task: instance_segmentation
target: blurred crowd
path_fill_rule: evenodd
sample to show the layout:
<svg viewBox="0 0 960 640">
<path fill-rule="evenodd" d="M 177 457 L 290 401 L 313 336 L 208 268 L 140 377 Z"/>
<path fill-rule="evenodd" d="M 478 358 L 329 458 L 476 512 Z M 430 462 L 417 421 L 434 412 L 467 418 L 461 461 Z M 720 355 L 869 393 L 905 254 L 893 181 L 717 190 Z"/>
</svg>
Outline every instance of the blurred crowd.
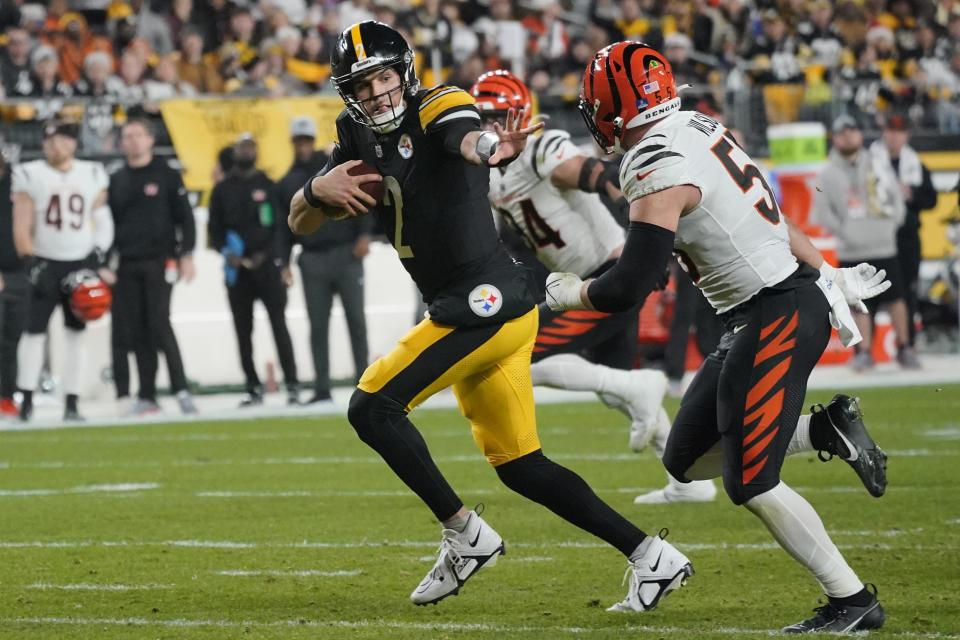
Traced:
<svg viewBox="0 0 960 640">
<path fill-rule="evenodd" d="M 960 2 L 949 0 L 615 0 L 95 0 L 50 0 L 46 3 L 1 0 L 0 5 L 0 67 L 5 121 L 41 120 L 70 109 L 81 110 L 94 138 L 124 120 L 126 104 L 156 112 L 156 103 L 167 98 L 211 94 L 278 96 L 333 92 L 329 79 L 329 53 L 340 30 L 357 21 L 375 18 L 399 29 L 416 49 L 418 73 L 424 86 L 445 82 L 467 88 L 483 71 L 504 67 L 525 78 L 544 101 L 575 101 L 583 71 L 594 52 L 612 41 L 640 39 L 664 51 L 680 83 L 694 85 L 688 96 L 700 110 L 722 114 L 745 88 L 762 97 L 761 119 L 771 123 L 816 118 L 826 121 L 839 110 L 878 114 L 893 109 L 908 115 L 913 126 L 960 133 Z M 839 102 L 830 114 L 817 114 L 818 107 Z"/>
</svg>

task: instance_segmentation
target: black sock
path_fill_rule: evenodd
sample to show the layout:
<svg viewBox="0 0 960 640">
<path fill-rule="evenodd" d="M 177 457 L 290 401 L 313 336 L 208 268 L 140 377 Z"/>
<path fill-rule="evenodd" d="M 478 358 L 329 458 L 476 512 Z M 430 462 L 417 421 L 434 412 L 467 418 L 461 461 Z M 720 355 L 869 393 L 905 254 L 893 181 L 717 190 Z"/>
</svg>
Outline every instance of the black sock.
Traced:
<svg viewBox="0 0 960 640">
<path fill-rule="evenodd" d="M 523 496 L 546 507 L 569 522 L 607 542 L 629 557 L 647 535 L 632 524 L 600 499 L 580 476 L 543 456 L 539 450 L 495 468 L 499 477 L 509 488 Z"/>
<path fill-rule="evenodd" d="M 22 400 L 21 407 L 32 407 L 32 400 L 33 390 L 21 390 L 22 396 Z"/>
<path fill-rule="evenodd" d="M 66 394 L 66 410 L 76 412 L 78 409 L 77 405 L 78 401 L 78 394 Z"/>
<path fill-rule="evenodd" d="M 846 459 L 850 457 L 851 453 L 842 439 L 838 437 L 837 431 L 831 421 L 826 408 L 812 414 L 809 430 L 810 441 L 815 450 L 829 452 Z"/>
<path fill-rule="evenodd" d="M 850 596 L 839 598 L 828 596 L 829 601 L 835 604 L 859 607 L 863 607 L 867 606 L 873 601 L 875 596 L 864 585 L 864 588 Z"/>
</svg>

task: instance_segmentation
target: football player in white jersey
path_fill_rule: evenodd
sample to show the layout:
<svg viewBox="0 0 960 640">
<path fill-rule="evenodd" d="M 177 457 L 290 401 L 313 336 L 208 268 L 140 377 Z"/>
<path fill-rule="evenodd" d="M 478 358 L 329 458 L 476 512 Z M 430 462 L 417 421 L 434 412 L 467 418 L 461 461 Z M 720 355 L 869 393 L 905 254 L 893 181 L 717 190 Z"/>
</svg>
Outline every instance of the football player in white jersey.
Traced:
<svg viewBox="0 0 960 640">
<path fill-rule="evenodd" d="M 492 208 L 523 240 L 549 270 L 575 273 L 583 278 L 599 276 L 615 262 L 623 248 L 625 233 L 598 196 L 603 192 L 615 201 L 622 199 L 616 167 L 585 155 L 570 139 L 568 132 L 546 128 L 539 137 L 533 138 L 518 158 L 504 167 L 491 169 L 489 196 Z M 629 445 L 638 452 L 649 443 L 657 456 L 661 458 L 671 422 L 661 404 L 667 386 L 663 372 L 650 369 L 635 370 L 639 307 L 615 314 L 575 310 L 556 313 L 542 303 L 537 337 L 532 357 L 531 376 L 533 384 L 565 389 L 596 392 L 603 402 L 622 411 L 631 419 Z M 510 71 L 498 70 L 482 74 L 470 90 L 487 128 L 491 130 L 495 121 L 504 124 L 509 108 L 531 114 L 533 102 L 528 87 Z M 637 497 L 638 503 L 711 501 L 717 493 L 712 480 L 680 484 L 668 474 L 668 487 Z"/>
<path fill-rule="evenodd" d="M 682 111 L 670 65 L 660 53 L 639 42 L 620 42 L 599 51 L 586 70 L 579 108 L 594 137 L 607 151 L 624 150 L 619 181 L 630 206 L 630 226 L 619 262 L 595 280 L 582 281 L 575 274 L 553 273 L 548 278 L 547 298 L 553 308 L 580 308 L 613 311 L 632 307 L 648 295 L 671 252 L 675 252 L 726 325 L 720 345 L 705 361 L 684 396 L 662 459 L 670 474 L 682 481 L 722 476 L 724 487 L 733 504 L 743 505 L 766 525 L 781 546 L 813 574 L 828 597 L 827 604 L 816 609 L 816 616 L 784 628 L 787 633 L 866 630 L 881 627 L 886 616 L 873 590 L 859 579 L 835 547 L 813 507 L 779 479 L 785 455 L 803 450 L 820 450 L 845 458 L 874 496 L 884 493 L 886 457 L 866 433 L 855 400 L 840 395 L 823 411 L 800 417 L 808 376 L 828 343 L 832 324 L 848 347 L 860 339 L 848 306 L 879 294 L 890 284 L 868 264 L 838 270 L 828 266 L 806 236 L 780 212 L 774 195 L 755 164 L 718 122 L 700 113 Z"/>
<path fill-rule="evenodd" d="M 108 177 L 101 163 L 74 159 L 80 127 L 75 122 L 51 121 L 43 125 L 43 149 L 45 158 L 16 165 L 12 173 L 12 190 L 15 247 L 25 262 L 32 285 L 27 324 L 18 348 L 18 385 L 24 396 L 20 414 L 21 420 L 29 420 L 33 410 L 32 395 L 38 381 L 43 361 L 44 339 L 50 317 L 58 303 L 63 309 L 66 329 L 63 380 L 66 397 L 65 420 L 82 420 L 77 407 L 77 399 L 83 383 L 85 349 L 82 336 L 85 323 L 72 312 L 65 278 L 83 269 L 100 269 L 100 278 L 107 282 L 111 276 L 104 269 L 104 257 L 113 240 L 113 224 L 109 209 L 105 206 Z"/>
</svg>

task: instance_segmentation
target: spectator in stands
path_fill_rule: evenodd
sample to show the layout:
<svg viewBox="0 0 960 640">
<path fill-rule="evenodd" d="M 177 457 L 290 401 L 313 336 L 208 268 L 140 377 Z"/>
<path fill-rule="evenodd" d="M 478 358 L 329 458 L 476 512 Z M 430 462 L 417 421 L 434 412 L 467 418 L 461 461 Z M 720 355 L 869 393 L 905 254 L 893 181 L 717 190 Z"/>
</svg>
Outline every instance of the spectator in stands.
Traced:
<svg viewBox="0 0 960 640">
<path fill-rule="evenodd" d="M 180 97 L 191 97 L 196 95 L 196 89 L 189 83 L 180 80 L 177 66 L 175 62 L 175 53 L 171 55 L 159 58 L 153 70 L 152 79 L 145 81 L 144 86 L 146 99 L 153 102 Z"/>
<path fill-rule="evenodd" d="M 73 12 L 68 12 L 60 18 L 57 31 L 51 33 L 50 42 L 57 52 L 59 57 L 59 66 L 58 70 L 64 82 L 72 84 L 80 79 L 82 67 L 85 59 L 89 54 L 95 51 L 101 51 L 107 54 L 110 59 L 111 71 L 113 66 L 113 46 L 107 38 L 93 34 L 89 31 L 86 20 L 81 13 Z"/>
<path fill-rule="evenodd" d="M 304 37 L 302 57 L 306 60 L 317 62 L 323 61 L 329 64 L 337 39 L 341 33 L 340 24 L 348 25 L 352 23 L 342 23 L 337 11 L 328 9 L 324 13 L 318 29 L 308 29 Z"/>
<path fill-rule="evenodd" d="M 256 167 L 257 145 L 252 135 L 246 132 L 240 136 L 234 146 L 233 169 L 212 191 L 209 206 L 208 236 L 211 248 L 224 254 L 225 282 L 237 337 L 240 359 L 245 376 L 246 393 L 240 407 L 262 405 L 264 391 L 254 363 L 252 339 L 254 301 L 260 299 L 267 310 L 287 391 L 288 404 L 299 404 L 297 373 L 292 344 L 284 316 L 287 299 L 286 288 L 293 281 L 289 266 L 289 234 L 285 219 L 280 219 L 280 209 L 275 183 Z"/>
<path fill-rule="evenodd" d="M 803 79 L 798 63 L 797 56 L 799 49 L 799 41 L 788 32 L 786 23 L 776 9 L 767 9 L 762 14 L 762 32 L 755 39 L 743 57 L 748 61 L 751 76 L 758 84 L 779 83 L 795 83 Z"/>
<path fill-rule="evenodd" d="M 646 16 L 642 11 L 639 0 L 619 0 L 620 17 L 613 24 L 613 35 L 616 40 L 635 40 L 644 42 L 657 49 L 661 48 L 663 35 L 658 25 Z"/>
<path fill-rule="evenodd" d="M 310 92 L 309 86 L 302 80 L 288 71 L 287 63 L 282 46 L 273 39 L 268 39 L 263 42 L 261 57 L 266 67 L 266 76 L 265 83 L 272 96 L 304 95 Z"/>
<path fill-rule="evenodd" d="M 73 95 L 71 86 L 63 81 L 57 72 L 58 58 L 54 49 L 48 45 L 40 45 L 31 53 L 31 62 L 33 71 L 32 82 L 32 90 L 28 96 L 35 98 L 44 98 L 32 101 L 35 112 L 34 118 L 38 120 L 48 119 L 57 115 L 64 105 L 64 99 Z"/>
<path fill-rule="evenodd" d="M 351 342 L 356 382 L 368 364 L 368 350 L 364 309 L 363 259 L 369 251 L 373 220 L 368 216 L 339 221 L 325 225 L 311 235 L 296 237 L 302 248 L 298 263 L 300 268 L 310 326 L 311 349 L 315 373 L 314 394 L 309 403 L 327 402 L 331 401 L 329 366 L 329 324 L 334 294 L 339 296 L 345 314 Z M 317 174 L 327 162 L 327 154 L 314 150 L 316 123 L 310 116 L 299 116 L 292 121 L 290 131 L 295 157 L 294 164 L 278 185 L 283 208 L 282 220 L 287 221 L 290 200 L 309 178 Z"/>
<path fill-rule="evenodd" d="M 797 26 L 797 34 L 801 41 L 810 49 L 809 62 L 823 66 L 827 70 L 834 69 L 839 65 L 841 53 L 844 46 L 840 35 L 832 25 L 833 7 L 829 0 L 815 0 L 810 4 L 809 17 Z"/>
<path fill-rule="evenodd" d="M 175 50 L 180 48 L 182 36 L 187 28 L 196 22 L 194 19 L 194 7 L 193 0 L 173 0 L 169 10 L 163 16 L 167 23 L 168 30 L 173 39 L 173 46 Z"/>
<path fill-rule="evenodd" d="M 689 84 L 698 92 L 704 89 L 703 85 L 706 81 L 706 76 L 690 58 L 692 51 L 692 41 L 685 33 L 676 32 L 667 36 L 664 40 L 664 47 L 663 51 L 666 58 L 670 63 L 677 85 Z"/>
<path fill-rule="evenodd" d="M 107 83 L 108 90 L 111 96 L 124 103 L 133 104 L 142 103 L 146 97 L 144 82 L 147 65 L 145 59 L 140 53 L 128 48 L 121 57 L 118 73 L 108 78 Z"/>
<path fill-rule="evenodd" d="M 167 6 L 167 2 L 163 0 L 130 0 L 130 4 L 136 16 L 137 32 L 137 37 L 145 40 L 155 54 L 163 56 L 171 53 L 174 49 L 174 42 L 167 20 L 158 12 Z"/>
<path fill-rule="evenodd" d="M 7 28 L 7 44 L 0 62 L 0 73 L 2 77 L 3 88 L 7 97 L 21 97 L 31 95 L 33 88 L 33 80 L 31 72 L 30 55 L 30 48 L 31 44 L 29 35 L 25 29 L 18 27 Z"/>
<path fill-rule="evenodd" d="M 269 9 L 275 9 L 278 13 L 286 18 L 286 24 L 297 26 L 304 24 L 306 19 L 307 11 L 307 3 L 303 0 L 261 0 L 260 6 L 266 15 Z"/>
<path fill-rule="evenodd" d="M 822 225 L 834 235 L 840 267 L 854 267 L 864 261 L 885 270 L 891 285 L 888 290 L 867 302 L 868 314 L 855 310 L 854 318 L 864 340 L 856 346 L 852 365 L 857 372 L 870 369 L 875 365 L 870 351 L 873 344 L 873 320 L 879 304 L 888 304 L 898 347 L 898 360 L 903 367 L 914 368 L 918 365 L 915 354 L 909 349 L 909 335 L 907 309 L 904 299 L 904 281 L 897 255 L 896 234 L 906 214 L 903 193 L 890 163 L 863 148 L 863 138 L 859 124 L 851 115 L 843 114 L 834 121 L 832 127 L 832 146 L 827 163 L 816 179 L 816 189 L 811 209 L 811 221 Z"/>
<path fill-rule="evenodd" d="M 103 51 L 95 51 L 90 53 L 84 58 L 82 68 L 82 76 L 73 84 L 73 91 L 75 95 L 89 97 L 102 97 L 108 95 L 107 81 L 111 74 L 113 61 L 109 54 Z"/>
<path fill-rule="evenodd" d="M 16 418 L 20 412 L 13 398 L 16 387 L 17 365 L 17 348 L 25 321 L 28 296 L 30 291 L 29 281 L 22 262 L 16 251 L 13 239 L 13 210 L 11 198 L 11 181 L 10 172 L 2 155 L 0 155 L 0 418 Z"/>
<path fill-rule="evenodd" d="M 259 45 L 262 38 L 262 26 L 255 22 L 249 9 L 245 7 L 235 7 L 230 16 L 228 41 L 232 43 L 238 52 L 240 64 L 245 68 L 249 68 L 259 56 Z"/>
<path fill-rule="evenodd" d="M 200 93 L 221 93 L 223 89 L 223 80 L 219 73 L 214 54 L 205 55 L 203 35 L 199 28 L 188 26 L 184 30 L 181 36 L 180 54 L 176 57 L 176 62 L 178 75 L 181 80 L 190 84 Z"/>
<path fill-rule="evenodd" d="M 918 154 L 909 144 L 909 132 L 906 118 L 899 114 L 886 119 L 883 129 L 882 139 L 872 143 L 870 150 L 890 162 L 899 182 L 905 200 L 906 214 L 896 236 L 897 254 L 904 278 L 904 296 L 907 307 L 909 327 L 909 345 L 911 353 L 903 356 L 907 359 L 915 359 L 915 318 L 917 310 L 919 267 L 922 258 L 920 236 L 920 212 L 934 207 L 937 202 L 937 193 L 933 186 L 930 172 L 923 164 Z"/>
<path fill-rule="evenodd" d="M 196 23 L 203 32 L 204 38 L 205 51 L 212 52 L 217 50 L 227 39 L 229 32 L 230 17 L 235 6 L 231 0 L 208 0 L 197 7 Z"/>
<path fill-rule="evenodd" d="M 184 414 L 191 414 L 197 411 L 188 389 L 181 356 L 169 319 L 169 309 L 172 287 L 180 273 L 189 283 L 195 272 L 192 256 L 195 242 L 195 222 L 185 187 L 179 173 L 169 167 L 166 161 L 153 155 L 154 136 L 150 124 L 146 120 L 131 119 L 123 126 L 121 143 L 126 159 L 125 165 L 111 176 L 107 197 L 115 225 L 114 250 L 119 257 L 112 312 L 113 369 L 118 401 L 122 403 L 122 414 L 142 416 L 159 411 L 156 386 L 157 352 L 162 348 L 166 357 L 172 389 Z M 129 407 L 129 373 L 128 354 L 131 350 L 135 352 L 140 386 L 136 403 Z"/>
<path fill-rule="evenodd" d="M 526 31 L 520 22 L 514 18 L 514 0 L 490 0 L 489 16 L 478 19 L 474 24 L 474 28 L 482 37 L 481 52 L 487 60 L 487 67 L 508 69 L 522 76 L 525 68 Z"/>
<path fill-rule="evenodd" d="M 345 27 L 357 23 L 374 19 L 371 0 L 345 0 L 340 2 L 336 9 L 339 17 L 339 23 Z M 327 14 L 332 10 L 329 6 L 324 13 L 324 19 L 326 22 Z"/>
</svg>

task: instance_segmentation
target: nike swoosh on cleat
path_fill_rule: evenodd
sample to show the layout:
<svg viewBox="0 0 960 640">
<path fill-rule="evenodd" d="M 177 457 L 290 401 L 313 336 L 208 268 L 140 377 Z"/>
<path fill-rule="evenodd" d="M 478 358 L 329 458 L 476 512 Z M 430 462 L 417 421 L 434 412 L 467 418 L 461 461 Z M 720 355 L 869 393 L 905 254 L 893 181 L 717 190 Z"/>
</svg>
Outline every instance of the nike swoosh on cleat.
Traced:
<svg viewBox="0 0 960 640">
<path fill-rule="evenodd" d="M 838 429 L 834 427 L 837 434 L 841 439 L 844 443 L 851 455 L 851 457 L 847 458 L 843 459 L 849 462 L 858 460 L 858 456 L 859 456 L 857 447 Z"/>
<path fill-rule="evenodd" d="M 473 541 L 469 543 L 470 547 L 474 547 L 478 544 L 479 538 L 481 534 L 481 530 L 478 528 L 477 534 Z"/>
<path fill-rule="evenodd" d="M 656 563 L 650 565 L 650 569 L 652 572 L 656 572 L 659 566 L 660 561 L 662 557 L 662 550 L 658 556 Z"/>
</svg>

